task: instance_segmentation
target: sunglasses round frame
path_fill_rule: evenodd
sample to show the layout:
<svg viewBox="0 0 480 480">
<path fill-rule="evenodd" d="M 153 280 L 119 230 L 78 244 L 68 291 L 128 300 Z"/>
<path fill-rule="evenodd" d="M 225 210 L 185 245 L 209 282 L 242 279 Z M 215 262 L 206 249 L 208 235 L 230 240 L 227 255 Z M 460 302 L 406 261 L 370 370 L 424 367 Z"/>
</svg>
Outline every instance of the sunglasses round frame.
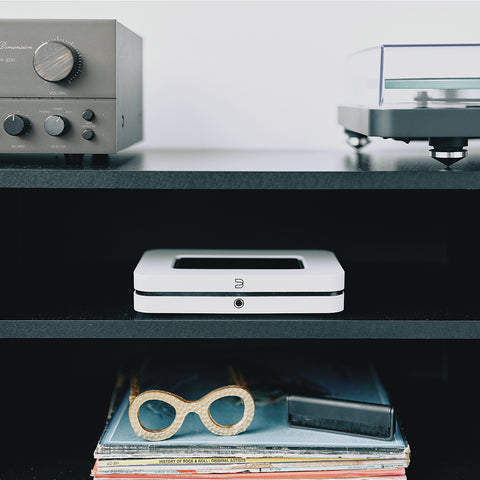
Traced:
<svg viewBox="0 0 480 480">
<path fill-rule="evenodd" d="M 174 435 L 180 428 L 189 413 L 197 413 L 205 427 L 211 432 L 217 435 L 227 436 L 241 433 L 247 429 L 253 420 L 255 409 L 253 397 L 247 389 L 237 385 L 231 385 L 215 389 L 196 401 L 188 401 L 179 396 L 172 393 L 160 390 L 149 390 L 139 394 L 131 401 L 129 409 L 129 417 L 132 428 L 138 436 L 150 441 L 159 441 L 167 439 Z M 152 430 L 143 426 L 140 419 L 140 409 L 143 404 L 153 400 L 162 401 L 172 406 L 176 413 L 174 420 L 168 427 L 160 430 Z M 210 411 L 211 404 L 217 400 L 226 397 L 238 397 L 243 401 L 244 409 L 242 418 L 236 423 L 232 425 L 221 425 L 212 418 Z"/>
</svg>

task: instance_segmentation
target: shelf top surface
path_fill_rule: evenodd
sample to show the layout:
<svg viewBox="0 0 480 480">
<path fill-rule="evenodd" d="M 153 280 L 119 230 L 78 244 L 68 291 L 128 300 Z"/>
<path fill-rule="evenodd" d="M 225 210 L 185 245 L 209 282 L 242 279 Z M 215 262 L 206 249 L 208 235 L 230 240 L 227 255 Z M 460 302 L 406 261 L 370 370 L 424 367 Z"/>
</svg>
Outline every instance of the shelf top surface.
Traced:
<svg viewBox="0 0 480 480">
<path fill-rule="evenodd" d="M 52 290 L 50 281 L 40 282 L 40 278 L 31 280 L 38 288 L 28 296 L 28 302 L 23 301 L 22 276 L 12 283 L 10 291 L 5 300 L 0 317 L 0 338 L 165 338 L 334 339 L 404 338 L 421 339 L 480 339 L 480 314 L 474 291 L 474 283 L 470 288 L 463 283 L 449 287 L 448 296 L 444 290 L 447 278 L 459 278 L 457 273 L 441 269 L 399 268 L 380 268 L 369 272 L 383 279 L 373 293 L 363 280 L 367 272 L 363 269 L 349 268 L 345 311 L 335 314 L 305 315 L 157 315 L 136 313 L 133 309 L 133 292 L 129 269 L 100 271 L 95 278 L 79 267 L 71 281 Z M 62 269 L 51 274 L 68 278 Z"/>
<path fill-rule="evenodd" d="M 399 148 L 387 150 L 377 150 L 366 147 L 364 153 L 358 154 L 348 148 L 333 151 L 281 151 L 173 150 L 129 150 L 106 158 L 86 156 L 82 163 L 67 164 L 62 155 L 16 155 L 0 155 L 0 188 L 47 188 L 99 189 L 314 189 L 344 190 L 371 189 L 480 189 L 480 150 L 474 147 L 470 148 L 469 156 L 446 170 L 440 162 L 430 159 L 427 146 L 399 144 Z"/>
</svg>

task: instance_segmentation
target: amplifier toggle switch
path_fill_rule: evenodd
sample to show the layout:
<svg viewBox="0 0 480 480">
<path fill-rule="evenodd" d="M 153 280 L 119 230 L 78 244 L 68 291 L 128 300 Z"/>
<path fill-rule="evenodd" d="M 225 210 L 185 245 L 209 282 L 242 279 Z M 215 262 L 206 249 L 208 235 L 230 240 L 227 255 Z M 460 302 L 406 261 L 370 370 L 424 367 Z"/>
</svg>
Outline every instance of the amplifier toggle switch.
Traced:
<svg viewBox="0 0 480 480">
<path fill-rule="evenodd" d="M 44 124 L 44 128 L 47 134 L 54 136 L 58 136 L 62 134 L 67 130 L 68 124 L 67 120 L 63 117 L 59 115 L 50 115 L 45 119 Z"/>
<path fill-rule="evenodd" d="M 12 136 L 19 136 L 26 132 L 29 125 L 28 119 L 17 114 L 12 114 L 7 116 L 4 120 L 3 127 L 6 133 Z"/>
<path fill-rule="evenodd" d="M 82 114 L 82 118 L 87 121 L 92 121 L 95 115 L 93 111 L 90 109 L 85 109 Z"/>
<path fill-rule="evenodd" d="M 93 139 L 95 135 L 94 131 L 90 129 L 85 129 L 84 131 L 83 129 L 82 135 L 83 139 L 84 139 L 89 141 Z"/>
</svg>

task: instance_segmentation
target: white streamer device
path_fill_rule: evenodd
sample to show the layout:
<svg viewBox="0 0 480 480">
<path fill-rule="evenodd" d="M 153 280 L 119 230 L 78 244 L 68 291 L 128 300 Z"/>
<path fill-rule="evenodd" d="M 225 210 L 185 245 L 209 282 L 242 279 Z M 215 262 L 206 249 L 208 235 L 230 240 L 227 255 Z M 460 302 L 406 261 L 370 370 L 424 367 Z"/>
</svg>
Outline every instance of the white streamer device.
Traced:
<svg viewBox="0 0 480 480">
<path fill-rule="evenodd" d="M 342 311 L 344 307 L 344 271 L 333 252 L 322 250 L 191 250 L 158 249 L 145 251 L 134 272 L 134 309 L 141 313 L 214 314 L 277 314 L 300 313 L 333 313 Z"/>
</svg>

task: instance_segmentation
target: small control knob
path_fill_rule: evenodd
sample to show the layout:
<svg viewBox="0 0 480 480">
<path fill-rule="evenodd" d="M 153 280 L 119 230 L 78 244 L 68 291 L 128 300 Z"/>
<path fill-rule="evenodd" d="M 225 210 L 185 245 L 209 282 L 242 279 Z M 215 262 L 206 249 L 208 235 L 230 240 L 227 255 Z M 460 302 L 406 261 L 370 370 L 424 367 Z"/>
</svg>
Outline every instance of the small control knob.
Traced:
<svg viewBox="0 0 480 480">
<path fill-rule="evenodd" d="M 94 112 L 90 109 L 86 109 L 82 114 L 82 118 L 87 121 L 89 121 L 93 120 L 94 116 L 95 116 Z"/>
<path fill-rule="evenodd" d="M 61 116 L 57 115 L 51 115 L 45 119 L 44 124 L 44 128 L 47 134 L 54 136 L 58 136 L 65 132 L 67 128 L 68 124 L 66 119 Z"/>
<path fill-rule="evenodd" d="M 59 82 L 68 78 L 73 72 L 78 60 L 76 51 L 63 43 L 56 41 L 49 41 L 40 45 L 35 51 L 33 59 L 33 65 L 36 73 L 43 79 L 49 82 Z"/>
<path fill-rule="evenodd" d="M 3 127 L 6 133 L 13 136 L 19 136 L 26 132 L 28 127 L 29 123 L 27 119 L 19 115 L 15 114 L 11 114 L 6 117 L 3 123 Z"/>
<path fill-rule="evenodd" d="M 93 139 L 95 135 L 94 131 L 90 129 L 85 129 L 84 131 L 83 129 L 82 135 L 83 139 L 84 139 L 89 141 Z"/>
</svg>

